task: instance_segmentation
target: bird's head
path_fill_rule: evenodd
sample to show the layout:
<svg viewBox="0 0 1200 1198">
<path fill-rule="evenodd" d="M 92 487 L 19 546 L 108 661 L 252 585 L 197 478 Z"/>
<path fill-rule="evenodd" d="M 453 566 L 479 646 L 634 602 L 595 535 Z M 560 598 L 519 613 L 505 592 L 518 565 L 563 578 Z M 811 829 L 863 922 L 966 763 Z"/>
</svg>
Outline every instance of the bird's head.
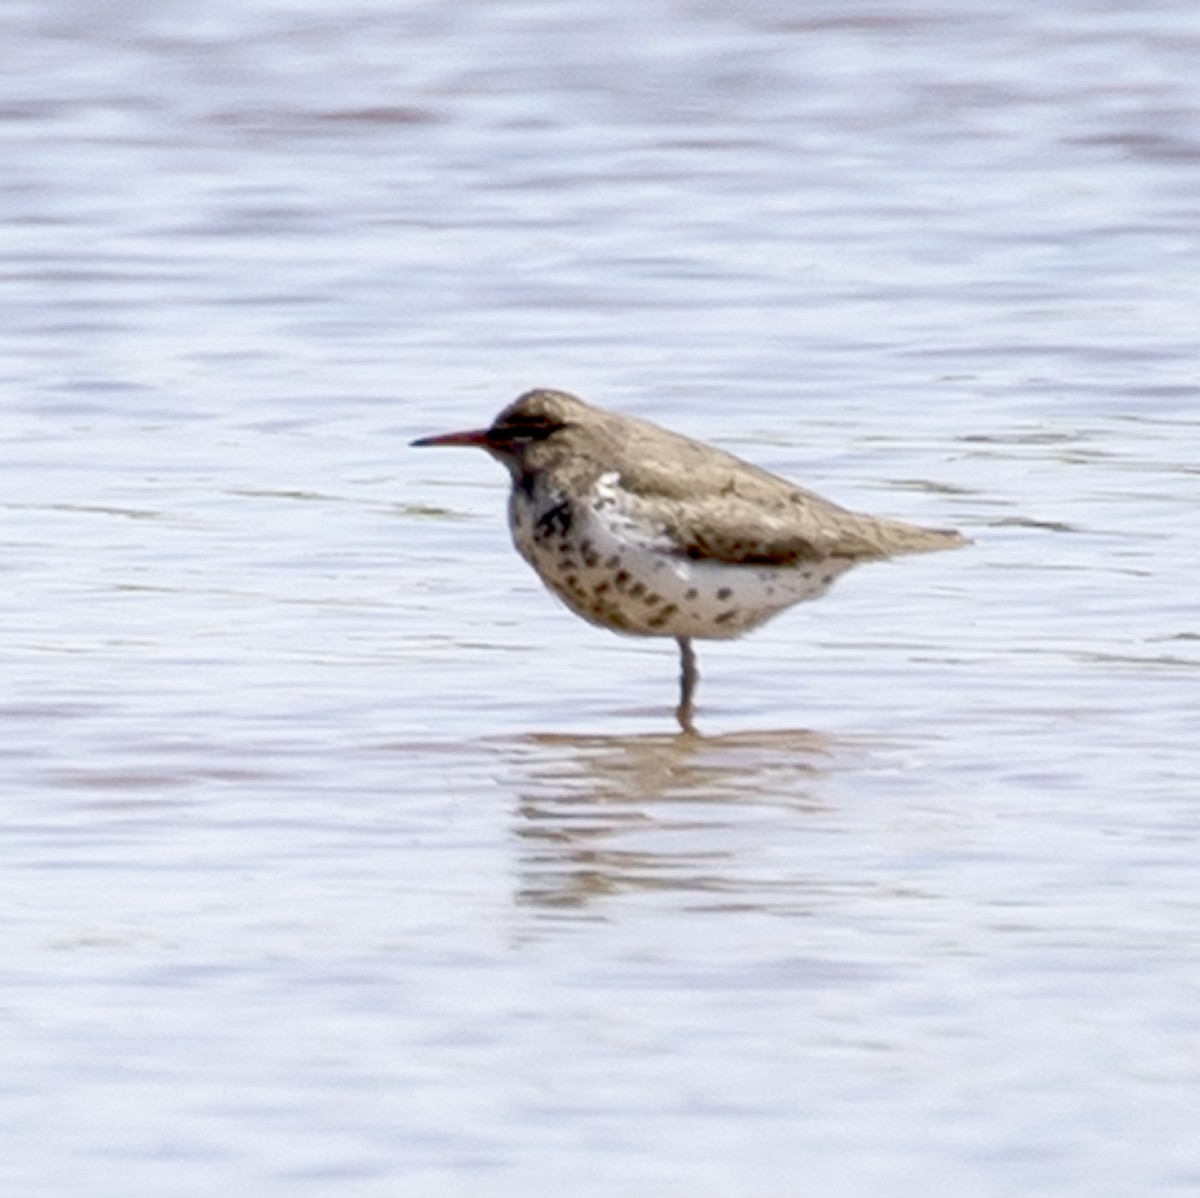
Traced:
<svg viewBox="0 0 1200 1198">
<path fill-rule="evenodd" d="M 538 459 L 545 457 L 545 448 L 563 431 L 579 424 L 591 409 L 580 400 L 564 392 L 544 389 L 527 391 L 502 411 L 488 428 L 423 437 L 411 443 L 415 446 L 472 446 L 484 449 L 504 464 L 517 479 L 539 464 Z"/>
</svg>

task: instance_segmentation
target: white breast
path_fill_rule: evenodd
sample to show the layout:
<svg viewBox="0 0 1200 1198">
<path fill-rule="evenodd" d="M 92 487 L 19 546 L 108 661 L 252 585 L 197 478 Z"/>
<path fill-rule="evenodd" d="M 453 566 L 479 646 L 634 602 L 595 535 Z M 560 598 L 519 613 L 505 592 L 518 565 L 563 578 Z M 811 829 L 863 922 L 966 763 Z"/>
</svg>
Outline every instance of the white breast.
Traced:
<svg viewBox="0 0 1200 1198">
<path fill-rule="evenodd" d="M 510 519 L 515 546 L 554 593 L 582 618 L 617 631 L 640 635 L 729 639 L 752 629 L 793 604 L 822 595 L 849 563 L 830 561 L 783 567 L 730 564 L 681 556 L 645 504 L 638 504 L 620 485 L 616 472 L 601 476 L 586 502 L 569 502 L 562 494 L 535 488 L 532 496 L 515 488 L 510 503 Z"/>
</svg>

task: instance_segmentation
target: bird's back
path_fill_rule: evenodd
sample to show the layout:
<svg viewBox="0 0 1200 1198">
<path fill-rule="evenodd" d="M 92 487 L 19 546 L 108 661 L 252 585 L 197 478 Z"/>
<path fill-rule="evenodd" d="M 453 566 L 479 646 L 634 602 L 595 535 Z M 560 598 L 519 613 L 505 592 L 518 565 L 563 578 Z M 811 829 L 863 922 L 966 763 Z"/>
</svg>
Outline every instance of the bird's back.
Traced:
<svg viewBox="0 0 1200 1198">
<path fill-rule="evenodd" d="M 589 409 L 592 418 L 565 432 L 553 470 L 570 492 L 590 488 L 601 475 L 616 472 L 625 491 L 654 512 L 683 554 L 695 558 L 711 558 L 731 564 L 783 565 L 834 558 L 855 561 L 958 547 L 966 541 L 957 531 L 925 528 L 898 521 L 856 513 L 734 455 L 637 418 Z"/>
</svg>

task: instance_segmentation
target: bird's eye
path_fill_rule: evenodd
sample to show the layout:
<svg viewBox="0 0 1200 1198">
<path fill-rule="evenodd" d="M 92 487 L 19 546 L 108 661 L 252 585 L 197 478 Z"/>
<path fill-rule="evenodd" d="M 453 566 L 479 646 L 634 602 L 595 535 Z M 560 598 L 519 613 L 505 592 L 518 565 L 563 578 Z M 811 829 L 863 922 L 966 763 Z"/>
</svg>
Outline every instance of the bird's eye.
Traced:
<svg viewBox="0 0 1200 1198">
<path fill-rule="evenodd" d="M 497 440 L 511 444 L 526 444 L 544 440 L 563 426 L 541 416 L 513 419 L 493 430 L 493 437 Z"/>
</svg>

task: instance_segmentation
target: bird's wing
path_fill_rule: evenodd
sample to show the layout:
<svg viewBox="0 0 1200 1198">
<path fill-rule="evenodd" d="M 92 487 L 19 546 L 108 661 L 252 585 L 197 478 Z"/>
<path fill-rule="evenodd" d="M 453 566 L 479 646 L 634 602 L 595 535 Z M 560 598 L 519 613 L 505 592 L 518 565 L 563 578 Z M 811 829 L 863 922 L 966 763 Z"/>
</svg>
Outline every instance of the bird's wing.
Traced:
<svg viewBox="0 0 1200 1198">
<path fill-rule="evenodd" d="M 887 551 L 853 528 L 854 517 L 835 508 L 836 515 L 816 511 L 799 500 L 791 504 L 765 507 L 740 497 L 722 497 L 665 504 L 665 532 L 681 555 L 694 559 L 710 559 L 734 565 L 790 566 L 836 558 L 855 560 L 883 556 Z"/>
<path fill-rule="evenodd" d="M 615 464 L 624 488 L 641 505 L 645 523 L 658 526 L 666 543 L 681 556 L 740 565 L 788 566 L 830 559 L 861 561 L 905 553 L 950 548 L 965 543 L 960 534 L 857 514 L 728 453 L 641 423 L 626 421 L 621 428 L 635 427 L 634 436 L 611 434 L 603 461 Z M 603 471 L 604 467 L 592 464 L 588 471 Z"/>
<path fill-rule="evenodd" d="M 628 487 L 658 515 L 666 538 L 678 554 L 694 559 L 710 559 L 729 564 L 788 566 L 832 558 L 861 559 L 883 556 L 889 551 L 869 534 L 874 523 L 771 474 L 735 460 L 728 469 L 716 468 L 712 457 L 703 462 L 704 469 L 690 474 L 641 466 L 632 479 L 622 476 Z"/>
</svg>

